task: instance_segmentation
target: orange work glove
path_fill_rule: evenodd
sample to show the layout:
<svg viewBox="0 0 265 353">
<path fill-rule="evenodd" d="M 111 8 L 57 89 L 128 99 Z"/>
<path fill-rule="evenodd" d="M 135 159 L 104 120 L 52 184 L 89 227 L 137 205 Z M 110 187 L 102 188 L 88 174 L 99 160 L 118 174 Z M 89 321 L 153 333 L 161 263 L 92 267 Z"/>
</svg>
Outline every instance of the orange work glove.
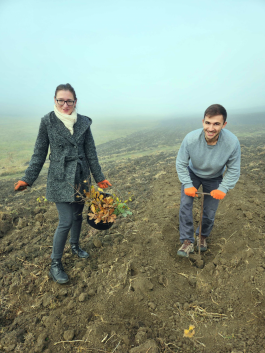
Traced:
<svg viewBox="0 0 265 353">
<path fill-rule="evenodd" d="M 26 182 L 19 180 L 18 182 L 14 184 L 14 190 L 17 191 L 21 191 L 26 189 L 28 185 Z"/>
<path fill-rule="evenodd" d="M 226 196 L 226 193 L 225 193 L 220 190 L 217 189 L 210 192 L 210 193 L 213 198 L 221 200 L 222 199 Z"/>
<path fill-rule="evenodd" d="M 104 180 L 102 181 L 97 183 L 98 187 L 102 188 L 103 189 L 108 188 L 108 186 L 112 186 L 108 180 Z"/>
<path fill-rule="evenodd" d="M 185 187 L 184 192 L 187 196 L 194 197 L 196 196 L 197 197 L 199 196 L 196 194 L 197 190 L 195 187 L 189 187 L 191 188 L 186 188 Z"/>
</svg>

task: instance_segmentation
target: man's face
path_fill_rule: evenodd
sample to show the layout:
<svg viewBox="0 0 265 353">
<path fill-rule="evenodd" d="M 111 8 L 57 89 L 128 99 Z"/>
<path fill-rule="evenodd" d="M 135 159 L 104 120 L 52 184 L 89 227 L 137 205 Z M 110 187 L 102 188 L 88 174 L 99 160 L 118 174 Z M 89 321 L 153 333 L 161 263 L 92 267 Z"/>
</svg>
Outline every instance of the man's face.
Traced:
<svg viewBox="0 0 265 353">
<path fill-rule="evenodd" d="M 205 117 L 202 121 L 203 123 L 203 127 L 205 135 L 205 138 L 208 143 L 213 143 L 217 142 L 219 135 L 222 129 L 226 126 L 227 122 L 224 123 L 222 114 L 210 117 L 206 116 Z"/>
</svg>

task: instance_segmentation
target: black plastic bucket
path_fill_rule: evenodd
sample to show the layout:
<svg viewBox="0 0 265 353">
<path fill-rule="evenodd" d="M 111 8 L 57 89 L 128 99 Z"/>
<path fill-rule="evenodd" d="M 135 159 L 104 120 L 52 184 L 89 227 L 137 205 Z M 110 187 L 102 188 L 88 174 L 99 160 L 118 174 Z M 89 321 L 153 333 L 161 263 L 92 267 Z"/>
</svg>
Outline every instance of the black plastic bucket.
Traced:
<svg viewBox="0 0 265 353">
<path fill-rule="evenodd" d="M 106 223 L 101 222 L 97 223 L 96 224 L 94 219 L 90 220 L 88 215 L 87 217 L 87 221 L 90 226 L 98 230 L 106 230 L 110 228 L 113 224 L 113 222 L 107 223 Z"/>
</svg>

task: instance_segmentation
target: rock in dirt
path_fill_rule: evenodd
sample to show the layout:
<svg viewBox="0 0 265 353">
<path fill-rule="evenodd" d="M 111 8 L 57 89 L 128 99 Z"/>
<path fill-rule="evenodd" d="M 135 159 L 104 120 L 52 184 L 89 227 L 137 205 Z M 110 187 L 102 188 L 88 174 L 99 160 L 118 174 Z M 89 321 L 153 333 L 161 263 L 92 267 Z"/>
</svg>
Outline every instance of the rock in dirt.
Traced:
<svg viewBox="0 0 265 353">
<path fill-rule="evenodd" d="M 147 340 L 146 342 L 137 347 L 132 348 L 129 352 L 130 353 L 147 353 L 145 352 L 152 353 L 159 353 L 159 349 L 155 341 L 153 340 Z"/>
<path fill-rule="evenodd" d="M 41 228 L 41 223 L 38 221 L 37 220 L 34 224 L 34 232 L 37 233 Z"/>
<path fill-rule="evenodd" d="M 46 340 L 48 336 L 47 332 L 42 332 L 44 333 L 41 333 L 38 337 L 36 346 L 33 348 L 35 348 L 34 352 L 38 353 L 43 351 L 43 350 L 45 347 L 47 341 Z"/>
<path fill-rule="evenodd" d="M 112 240 L 112 236 L 109 234 L 108 234 L 104 236 L 104 241 L 107 242 L 111 242 Z"/>
<path fill-rule="evenodd" d="M 24 228 L 28 225 L 26 219 L 22 218 L 19 218 L 18 225 L 17 224 L 18 229 L 20 229 Z"/>
<path fill-rule="evenodd" d="M 57 293 L 58 297 L 63 297 L 67 296 L 68 292 L 66 288 L 65 290 L 64 288 L 60 290 L 59 289 L 58 295 Z"/>
<path fill-rule="evenodd" d="M 89 289 L 87 294 L 89 295 L 87 296 L 91 296 L 90 297 L 95 295 L 95 293 L 96 293 L 94 289 Z"/>
<path fill-rule="evenodd" d="M 49 293 L 45 293 L 42 299 L 43 308 L 44 307 L 48 307 L 51 303 L 53 298 L 50 294 L 49 296 Z"/>
<path fill-rule="evenodd" d="M 100 239 L 99 238 L 95 238 L 93 241 L 94 246 L 98 248 L 100 248 L 102 245 L 102 243 Z"/>
<path fill-rule="evenodd" d="M 251 248 L 249 248 L 246 252 L 247 255 L 245 256 L 248 258 L 252 257 L 254 254 L 254 250 Z"/>
<path fill-rule="evenodd" d="M 148 305 L 150 308 L 150 309 L 155 310 L 156 308 L 156 307 L 155 303 L 151 302 L 149 302 Z"/>
<path fill-rule="evenodd" d="M 190 308 L 190 304 L 188 303 L 184 303 L 183 308 L 185 311 L 189 310 Z"/>
<path fill-rule="evenodd" d="M 85 293 L 81 293 L 79 296 L 78 300 L 80 301 L 78 302 L 84 302 L 87 298 L 87 294 Z"/>
<path fill-rule="evenodd" d="M 128 346 L 129 346 L 130 342 L 129 336 L 127 335 L 121 335 L 120 337 L 124 343 Z"/>
<path fill-rule="evenodd" d="M 132 280 L 132 287 L 135 291 L 139 291 L 144 293 L 149 291 L 152 290 L 153 290 L 154 286 L 147 278 L 143 277 L 138 277 L 140 278 L 136 278 L 133 282 Z"/>
<path fill-rule="evenodd" d="M 63 336 L 66 341 L 70 341 L 73 340 L 75 332 L 73 331 L 75 330 L 70 330 L 72 329 L 65 331 L 63 335 Z"/>
<path fill-rule="evenodd" d="M 189 286 L 196 287 L 196 283 L 197 281 L 195 277 L 190 275 L 188 278 L 188 283 L 191 285 Z"/>
<path fill-rule="evenodd" d="M 158 283 L 161 285 L 166 286 L 166 281 L 167 283 L 166 277 L 162 275 L 160 275 L 158 279 Z"/>
<path fill-rule="evenodd" d="M 139 344 L 143 344 L 147 339 L 147 329 L 143 327 L 141 327 L 138 331 L 135 337 L 135 341 L 139 346 Z"/>
<path fill-rule="evenodd" d="M 72 309 L 76 306 L 75 305 L 74 301 L 70 301 L 67 306 L 67 309 L 71 310 Z"/>
<path fill-rule="evenodd" d="M 54 317 L 50 316 L 43 316 L 42 321 L 42 322 L 46 328 L 50 328 L 54 321 Z"/>
</svg>

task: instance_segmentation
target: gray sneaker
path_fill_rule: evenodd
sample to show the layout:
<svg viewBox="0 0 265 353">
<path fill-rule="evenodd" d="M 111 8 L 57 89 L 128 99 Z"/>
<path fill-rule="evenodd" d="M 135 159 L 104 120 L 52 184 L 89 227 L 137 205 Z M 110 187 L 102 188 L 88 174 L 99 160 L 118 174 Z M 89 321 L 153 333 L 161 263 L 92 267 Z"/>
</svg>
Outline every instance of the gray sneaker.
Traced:
<svg viewBox="0 0 265 353">
<path fill-rule="evenodd" d="M 177 255 L 178 255 L 182 257 L 189 257 L 189 253 L 194 253 L 194 245 L 191 241 L 187 240 L 185 240 L 182 245 L 179 249 L 177 253 Z"/>
<path fill-rule="evenodd" d="M 207 250 L 207 246 L 206 237 L 201 236 L 201 245 L 200 250 L 201 252 L 205 252 Z M 197 249 L 199 252 L 199 236 L 197 236 Z"/>
</svg>

